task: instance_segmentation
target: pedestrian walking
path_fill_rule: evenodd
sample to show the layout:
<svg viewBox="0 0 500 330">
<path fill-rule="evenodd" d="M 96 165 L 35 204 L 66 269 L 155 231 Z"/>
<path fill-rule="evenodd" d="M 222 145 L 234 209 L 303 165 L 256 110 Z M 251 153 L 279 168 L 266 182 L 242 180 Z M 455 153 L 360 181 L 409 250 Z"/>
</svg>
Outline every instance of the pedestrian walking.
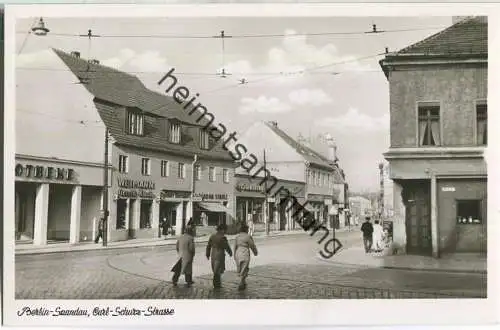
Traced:
<svg viewBox="0 0 500 330">
<path fill-rule="evenodd" d="M 246 289 L 246 279 L 248 275 L 249 270 L 250 258 L 250 249 L 256 257 L 258 253 L 256 246 L 252 237 L 248 232 L 249 230 L 248 226 L 243 224 L 240 228 L 240 233 L 236 236 L 234 246 L 234 256 L 237 268 L 237 272 L 240 278 L 240 283 L 238 289 L 241 291 Z"/>
<path fill-rule="evenodd" d="M 363 241 L 365 250 L 365 254 L 366 253 L 370 252 L 373 242 L 373 236 L 372 238 L 373 231 L 373 227 L 371 223 L 370 222 L 370 217 L 366 216 L 365 220 L 367 220 L 361 225 L 361 230 L 363 234 Z"/>
<path fill-rule="evenodd" d="M 186 284 L 189 287 L 194 283 L 192 277 L 193 270 L 192 269 L 193 261 L 195 253 L 194 232 L 194 228 L 188 225 L 185 229 L 185 233 L 181 235 L 177 241 L 176 245 L 176 249 L 178 253 L 179 257 L 177 262 L 171 270 L 174 274 L 172 280 L 174 286 L 177 285 L 180 275 L 184 273 Z"/>
<path fill-rule="evenodd" d="M 208 241 L 206 249 L 206 257 L 211 260 L 211 265 L 213 273 L 213 284 L 214 288 L 221 288 L 221 276 L 225 270 L 225 253 L 227 252 L 231 258 L 232 252 L 227 239 L 225 235 L 226 228 L 226 224 L 221 224 L 217 226 L 217 232 L 211 235 Z"/>
<path fill-rule="evenodd" d="M 100 217 L 98 224 L 98 229 L 97 234 L 95 240 L 96 245 L 98 243 L 100 238 L 103 238 L 104 228 L 104 211 L 102 211 Z"/>
<path fill-rule="evenodd" d="M 373 243 L 375 252 L 381 252 L 384 248 L 384 231 L 382 226 L 380 225 L 378 220 L 375 220 L 373 227 L 373 233 L 372 235 L 373 239 Z"/>
<path fill-rule="evenodd" d="M 167 218 L 164 217 L 162 223 L 162 235 L 163 235 L 165 240 L 166 240 L 169 233 L 170 227 L 169 222 L 168 224 Z"/>
</svg>

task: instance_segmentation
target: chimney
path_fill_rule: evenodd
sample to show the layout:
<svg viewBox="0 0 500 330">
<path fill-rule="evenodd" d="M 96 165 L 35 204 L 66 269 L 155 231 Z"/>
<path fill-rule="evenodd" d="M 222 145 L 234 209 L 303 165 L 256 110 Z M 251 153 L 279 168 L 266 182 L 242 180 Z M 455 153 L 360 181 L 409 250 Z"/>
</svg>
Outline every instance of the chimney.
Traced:
<svg viewBox="0 0 500 330">
<path fill-rule="evenodd" d="M 71 52 L 71 56 L 75 57 L 76 58 L 80 58 L 80 52 L 76 51 L 72 51 L 74 52 Z"/>
<path fill-rule="evenodd" d="M 275 127 L 278 127 L 278 125 L 277 121 L 271 121 L 268 123 Z"/>
<path fill-rule="evenodd" d="M 99 65 L 100 61 L 99 63 L 99 60 L 95 59 L 93 59 L 89 60 L 89 62 L 90 64 Z"/>
<path fill-rule="evenodd" d="M 337 154 L 337 147 L 332 136 L 328 133 L 325 136 L 326 141 L 328 146 L 328 151 L 329 149 L 328 156 L 329 160 L 330 160 L 336 163 L 338 161 Z"/>
</svg>

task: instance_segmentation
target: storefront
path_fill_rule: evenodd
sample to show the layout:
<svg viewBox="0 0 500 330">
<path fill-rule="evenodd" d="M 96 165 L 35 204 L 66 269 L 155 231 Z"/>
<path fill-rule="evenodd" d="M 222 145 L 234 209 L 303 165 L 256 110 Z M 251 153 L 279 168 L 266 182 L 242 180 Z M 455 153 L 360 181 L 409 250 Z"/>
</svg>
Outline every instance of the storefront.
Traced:
<svg viewBox="0 0 500 330">
<path fill-rule="evenodd" d="M 283 188 L 276 191 L 268 201 L 270 205 L 272 227 L 276 230 L 282 231 L 298 229 L 301 226 L 296 222 L 303 218 L 302 210 L 303 206 L 307 209 L 305 194 L 305 182 L 297 182 L 280 180 L 279 185 Z"/>
<path fill-rule="evenodd" d="M 188 191 L 183 191 L 163 190 L 160 194 L 160 208 L 159 212 L 161 221 L 167 221 L 168 227 L 172 229 L 178 236 L 182 233 L 183 220 L 188 221 L 186 217 L 188 213 L 188 209 L 190 206 L 190 197 L 191 193 Z"/>
<path fill-rule="evenodd" d="M 308 194 L 307 199 L 307 205 L 306 209 L 310 212 L 313 212 L 314 218 L 323 223 L 326 223 L 328 220 L 328 204 L 332 203 L 332 196 L 327 196 L 316 194 Z M 338 213 L 336 217 L 335 224 L 338 220 Z"/>
<path fill-rule="evenodd" d="M 115 209 L 111 206 L 111 214 L 110 218 L 112 223 L 110 240 L 113 241 L 134 238 L 150 238 L 157 237 L 158 234 L 154 228 L 158 228 L 158 215 L 159 201 L 155 192 L 156 187 L 155 182 L 146 180 L 134 180 L 124 176 L 120 175 L 116 177 L 115 183 L 112 188 L 114 205 Z"/>
<path fill-rule="evenodd" d="M 16 155 L 15 176 L 15 233 L 16 243 L 31 243 L 37 245 L 44 245 L 57 242 L 69 242 L 74 244 L 95 239 L 96 227 L 102 207 L 102 165 L 98 164 L 23 155 Z"/>
<path fill-rule="evenodd" d="M 221 224 L 228 224 L 232 222 L 233 214 L 231 208 L 229 195 L 224 193 L 193 193 L 193 217 L 195 220 L 197 225 L 207 227 L 212 227 Z"/>
<path fill-rule="evenodd" d="M 264 204 L 265 198 L 264 187 L 257 182 L 261 180 L 252 180 L 247 176 L 239 176 L 237 180 L 235 188 L 236 204 L 236 216 L 237 220 L 245 222 L 251 217 L 254 223 L 264 223 Z"/>
</svg>

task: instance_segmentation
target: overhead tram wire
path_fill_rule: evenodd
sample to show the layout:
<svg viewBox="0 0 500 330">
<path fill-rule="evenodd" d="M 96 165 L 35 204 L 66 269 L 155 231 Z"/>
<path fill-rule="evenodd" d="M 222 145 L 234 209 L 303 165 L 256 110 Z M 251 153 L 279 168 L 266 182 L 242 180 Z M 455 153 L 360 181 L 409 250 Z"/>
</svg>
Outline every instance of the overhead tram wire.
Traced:
<svg viewBox="0 0 500 330">
<path fill-rule="evenodd" d="M 25 38 L 24 38 L 20 48 L 17 55 L 21 55 L 21 54 L 25 47 L 28 39 L 32 32 L 32 30 L 35 26 L 38 20 L 38 18 L 35 18 L 30 28 L 26 33 Z"/>
<path fill-rule="evenodd" d="M 334 35 L 343 36 L 356 35 L 365 36 L 369 33 L 373 33 L 373 31 L 352 31 L 350 32 L 329 32 L 307 33 L 301 33 L 287 34 L 283 33 L 273 34 L 238 35 L 231 35 L 231 39 L 258 38 L 288 37 L 303 36 L 336 36 Z M 126 35 L 102 34 L 98 37 L 105 38 L 142 38 L 175 39 L 213 39 L 214 35 Z M 450 26 L 436 26 L 434 27 L 412 28 L 405 29 L 383 30 L 377 30 L 377 34 L 420 31 L 435 30 L 443 29 Z M 63 37 L 80 37 L 80 34 L 64 33 L 57 33 L 51 32 L 51 35 Z M 19 31 L 15 33 L 26 33 L 26 31 Z"/>
</svg>

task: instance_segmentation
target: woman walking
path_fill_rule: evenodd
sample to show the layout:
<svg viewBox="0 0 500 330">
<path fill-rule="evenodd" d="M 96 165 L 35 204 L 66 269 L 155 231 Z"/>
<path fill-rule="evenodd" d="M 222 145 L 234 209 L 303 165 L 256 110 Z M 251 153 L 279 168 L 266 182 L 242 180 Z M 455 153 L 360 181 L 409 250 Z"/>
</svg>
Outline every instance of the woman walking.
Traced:
<svg viewBox="0 0 500 330">
<path fill-rule="evenodd" d="M 376 220 L 374 225 L 373 226 L 373 243 L 375 247 L 375 252 L 379 252 L 383 251 L 384 247 L 384 232 L 382 226 L 380 225 L 378 220 Z"/>
<path fill-rule="evenodd" d="M 172 280 L 175 287 L 181 274 L 185 275 L 186 286 L 190 287 L 194 283 L 192 277 L 192 269 L 193 261 L 195 253 L 194 232 L 194 228 L 190 227 L 187 227 L 184 234 L 180 236 L 176 244 L 176 249 L 178 253 L 180 258 L 171 270 L 174 274 Z"/>
<path fill-rule="evenodd" d="M 234 249 L 234 256 L 237 268 L 237 272 L 240 277 L 240 283 L 238 289 L 241 291 L 246 289 L 246 279 L 248 275 L 249 270 L 250 256 L 250 250 L 253 252 L 254 256 L 257 256 L 258 252 L 252 236 L 248 234 L 249 227 L 243 224 L 240 229 L 240 233 L 236 236 L 235 240 Z"/>
<path fill-rule="evenodd" d="M 217 232 L 211 235 L 208 242 L 206 249 L 206 255 L 207 259 L 211 259 L 211 265 L 213 273 L 213 286 L 217 289 L 221 287 L 221 276 L 225 270 L 225 255 L 226 251 L 232 257 L 232 251 L 230 247 L 227 239 L 225 235 L 226 228 L 226 224 L 221 224 L 217 226 Z"/>
</svg>

